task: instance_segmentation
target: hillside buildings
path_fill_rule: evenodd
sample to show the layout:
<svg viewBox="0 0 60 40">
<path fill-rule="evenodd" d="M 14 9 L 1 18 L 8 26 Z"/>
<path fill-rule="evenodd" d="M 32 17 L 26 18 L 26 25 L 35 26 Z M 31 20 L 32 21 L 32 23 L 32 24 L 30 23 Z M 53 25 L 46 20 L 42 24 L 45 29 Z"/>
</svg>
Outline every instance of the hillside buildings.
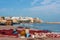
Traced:
<svg viewBox="0 0 60 40">
<path fill-rule="evenodd" d="M 23 17 L 19 16 L 21 17 L 0 17 L 0 23 L 6 23 L 8 19 L 9 20 L 12 20 L 12 23 L 42 23 L 43 21 L 42 20 L 38 18 L 27 17 Z M 10 21 L 10 23 L 11 23 L 11 22 Z"/>
</svg>

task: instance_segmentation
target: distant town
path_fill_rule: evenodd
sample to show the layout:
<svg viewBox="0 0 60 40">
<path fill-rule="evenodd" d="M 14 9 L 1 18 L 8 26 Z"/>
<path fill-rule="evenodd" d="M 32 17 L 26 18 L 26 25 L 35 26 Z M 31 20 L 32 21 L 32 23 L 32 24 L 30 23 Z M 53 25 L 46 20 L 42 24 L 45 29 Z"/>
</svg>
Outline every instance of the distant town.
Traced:
<svg viewBox="0 0 60 40">
<path fill-rule="evenodd" d="M 6 24 L 17 23 L 42 23 L 43 21 L 42 20 L 38 18 L 27 17 L 23 17 L 19 16 L 21 17 L 0 17 L 0 24 Z"/>
</svg>

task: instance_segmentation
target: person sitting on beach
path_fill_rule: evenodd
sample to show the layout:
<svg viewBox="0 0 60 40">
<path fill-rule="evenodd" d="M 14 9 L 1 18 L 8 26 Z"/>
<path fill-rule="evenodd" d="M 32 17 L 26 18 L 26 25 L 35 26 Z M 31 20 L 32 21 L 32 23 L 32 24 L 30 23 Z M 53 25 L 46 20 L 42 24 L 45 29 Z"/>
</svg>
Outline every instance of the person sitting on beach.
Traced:
<svg viewBox="0 0 60 40">
<path fill-rule="evenodd" d="M 29 29 L 31 28 L 26 27 L 25 30 L 27 39 L 29 37 L 30 37 Z"/>
<path fill-rule="evenodd" d="M 25 29 L 21 31 L 19 35 L 20 35 L 21 39 L 22 38 L 28 37 L 26 38 L 30 37 L 29 28 L 26 27 Z"/>
<path fill-rule="evenodd" d="M 25 38 L 26 32 L 25 34 L 25 30 L 24 30 L 20 32 L 20 38 Z"/>
<path fill-rule="evenodd" d="M 14 29 L 13 32 L 13 34 L 18 34 L 17 29 Z"/>
</svg>

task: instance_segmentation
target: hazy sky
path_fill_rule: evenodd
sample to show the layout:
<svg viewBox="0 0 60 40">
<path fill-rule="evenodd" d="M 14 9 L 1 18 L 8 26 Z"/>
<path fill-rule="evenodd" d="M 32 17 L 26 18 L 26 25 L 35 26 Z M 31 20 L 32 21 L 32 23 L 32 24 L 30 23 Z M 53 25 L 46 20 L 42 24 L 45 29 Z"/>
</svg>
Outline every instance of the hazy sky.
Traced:
<svg viewBox="0 0 60 40">
<path fill-rule="evenodd" d="M 44 21 L 60 21 L 60 0 L 0 0 L 0 16 L 28 16 L 35 17 L 39 17 Z"/>
</svg>

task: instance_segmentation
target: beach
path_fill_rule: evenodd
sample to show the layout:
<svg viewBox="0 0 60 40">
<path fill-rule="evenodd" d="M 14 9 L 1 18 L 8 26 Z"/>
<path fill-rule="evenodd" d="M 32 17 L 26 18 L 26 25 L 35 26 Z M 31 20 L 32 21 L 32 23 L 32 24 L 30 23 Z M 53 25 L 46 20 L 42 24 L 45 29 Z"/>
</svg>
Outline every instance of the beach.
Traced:
<svg viewBox="0 0 60 40">
<path fill-rule="evenodd" d="M 5 37 L 0 37 L 0 40 L 60 40 L 60 38 L 39 38 L 41 39 L 33 38 L 17 38 Z"/>
<path fill-rule="evenodd" d="M 7 36 L 1 37 L 0 35 L 0 40 L 60 40 L 60 38 L 52 38 L 48 37 L 38 38 L 23 38 L 11 36 Z M 14 29 L 17 27 L 11 26 L 0 26 L 0 30 L 7 29 L 5 30 Z"/>
</svg>

